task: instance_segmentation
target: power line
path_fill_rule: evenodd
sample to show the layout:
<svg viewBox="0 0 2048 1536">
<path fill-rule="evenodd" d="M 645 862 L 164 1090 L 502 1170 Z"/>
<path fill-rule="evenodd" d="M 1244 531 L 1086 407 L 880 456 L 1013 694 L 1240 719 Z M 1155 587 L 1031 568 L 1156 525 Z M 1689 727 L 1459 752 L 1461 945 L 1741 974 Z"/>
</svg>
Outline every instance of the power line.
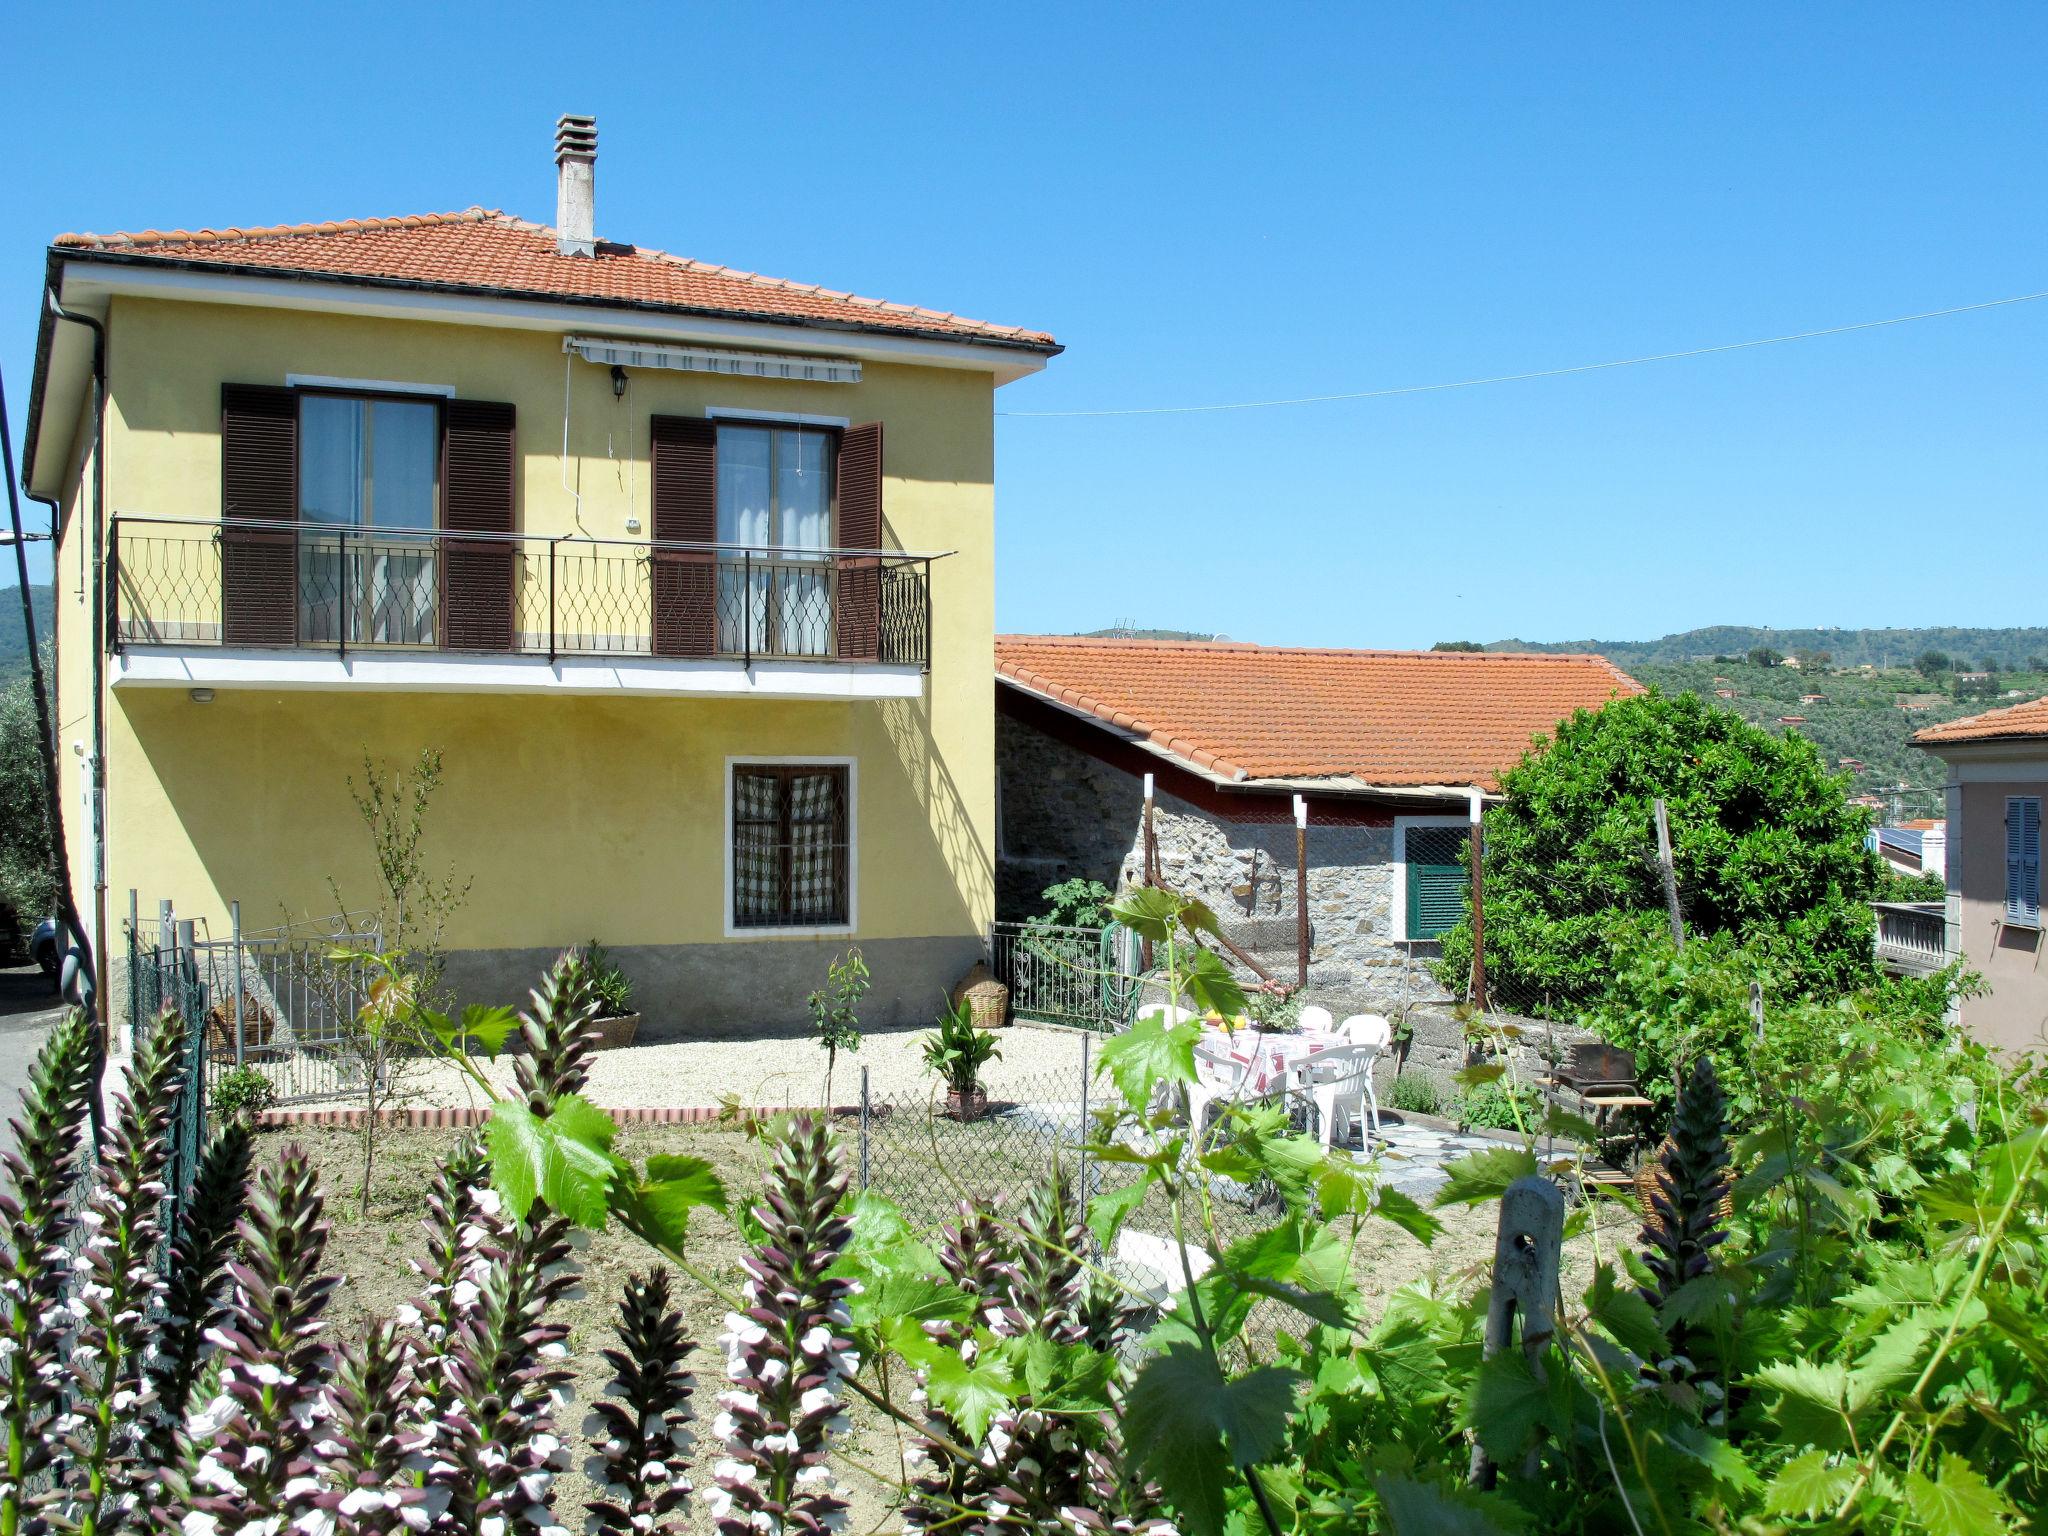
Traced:
<svg viewBox="0 0 2048 1536">
<path fill-rule="evenodd" d="M 1115 409 L 1026 411 L 998 411 L 996 415 L 1023 418 L 1090 418 L 1210 413 L 1385 398 L 1553 378 L 1713 355 L 1901 325 L 2048 299 L 2048 290 L 1924 312 L 1729 343 L 1607 361 L 1437 383 L 1253 401 Z"/>
</svg>

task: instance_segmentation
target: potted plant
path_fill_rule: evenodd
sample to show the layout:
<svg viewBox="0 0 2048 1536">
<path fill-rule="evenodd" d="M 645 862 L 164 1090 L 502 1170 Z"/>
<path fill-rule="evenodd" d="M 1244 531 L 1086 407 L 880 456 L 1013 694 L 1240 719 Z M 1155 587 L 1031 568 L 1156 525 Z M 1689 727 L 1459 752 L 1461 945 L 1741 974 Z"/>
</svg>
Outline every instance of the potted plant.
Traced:
<svg viewBox="0 0 2048 1536">
<path fill-rule="evenodd" d="M 996 1037 L 975 1027 L 971 1002 L 964 1001 L 947 1007 L 938 1016 L 936 1032 L 925 1039 L 924 1063 L 946 1082 L 948 1110 L 960 1121 L 973 1121 L 986 1111 L 987 1099 L 978 1077 L 985 1063 L 1001 1056 Z"/>
<path fill-rule="evenodd" d="M 627 1046 L 633 1043 L 641 1015 L 631 1006 L 632 984 L 604 947 L 593 938 L 583 949 L 579 961 L 596 1001 L 597 1049 L 606 1050 Z"/>
</svg>

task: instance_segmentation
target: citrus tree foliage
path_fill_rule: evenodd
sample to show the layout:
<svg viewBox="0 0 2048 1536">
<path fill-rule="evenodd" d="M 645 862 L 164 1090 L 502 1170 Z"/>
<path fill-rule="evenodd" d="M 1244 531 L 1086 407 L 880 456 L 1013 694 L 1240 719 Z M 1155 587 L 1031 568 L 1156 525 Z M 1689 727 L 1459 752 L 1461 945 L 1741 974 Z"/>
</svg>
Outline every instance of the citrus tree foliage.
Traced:
<svg viewBox="0 0 2048 1536">
<path fill-rule="evenodd" d="M 589 1425 L 597 1536 L 677 1536 L 707 1515 L 720 1536 L 792 1536 L 844 1528 L 846 1474 L 885 1484 L 908 1531 L 989 1536 L 1279 1536 L 1748 1531 L 2017 1533 L 2048 1498 L 2048 1199 L 2042 1078 L 1964 1043 L 1929 1051 L 1882 1022 L 1845 1014 L 1829 1052 L 1757 1063 L 1732 1095 L 1707 1054 L 1694 1055 L 1633 1247 L 1591 1226 L 1573 1155 L 1543 1163 L 1534 1136 L 1453 1163 L 1436 1205 L 1490 1207 L 1517 1178 L 1553 1176 L 1581 1200 L 1564 1229 L 1591 1283 L 1560 1298 L 1554 1334 L 1486 1355 L 1484 1276 L 1432 1274 L 1367 1307 L 1354 1260 L 1368 1224 L 1388 1223 L 1429 1244 L 1440 1222 L 1363 1161 L 1327 1151 L 1274 1104 L 1232 1103 L 1196 1133 L 1173 1101 L 1194 1076 L 1200 1024 L 1155 1007 L 1104 1047 L 1085 1181 L 1063 1176 L 998 1209 L 967 1197 L 947 1230 L 924 1233 L 872 1192 L 855 1193 L 828 1127 L 803 1117 L 755 1123 L 766 1152 L 759 1191 L 738 1203 L 702 1159 L 623 1156 L 611 1117 L 583 1097 L 592 1014 L 566 964 L 535 993 L 513 1093 L 496 1090 L 487 1135 L 453 1149 L 428 1188 L 417 1298 L 364 1331 L 332 1329 L 323 1201 L 306 1159 L 292 1149 L 247 1181 L 247 1132 L 225 1130 L 174 1233 L 157 1223 L 168 1110 L 188 1032 L 168 1014 L 144 1038 L 89 1175 L 82 1152 L 98 1057 L 83 1014 L 54 1029 L 31 1075 L 0 1201 L 0 1530 L 554 1535 L 578 1517 L 556 1500 L 573 1433 L 561 1393 L 573 1340 L 552 1309 L 576 1278 L 574 1228 L 616 1228 L 642 1244 L 654 1269 L 627 1282 L 608 1362 L 616 1379 Z M 1142 890 L 1119 897 L 1115 915 L 1163 954 L 1165 994 L 1228 1016 L 1243 1004 L 1200 903 Z M 670 1299 L 676 1274 L 725 1303 L 715 1414 L 693 1445 L 688 1338 Z M 1164 1303 L 1105 1260 L 1137 1222 L 1173 1252 Z M 1220 1190 L 1247 1184 L 1271 1197 L 1269 1229 L 1225 1243 L 1211 1214 Z M 889 1419 L 908 1466 L 843 1445 L 851 1398 Z M 749 1249 L 734 1271 L 692 1261 L 693 1223 L 732 1221 Z M 426 1020 L 463 1071 L 458 1042 L 502 1047 L 510 1022 Z"/>
<path fill-rule="evenodd" d="M 1775 737 L 1687 693 L 1672 698 L 1654 691 L 1575 714 L 1502 776 L 1503 803 L 1488 811 L 1485 826 L 1485 925 L 1489 986 L 1521 1008 L 1591 999 L 1603 991 L 1609 942 L 1617 919 L 1666 911 L 1655 851 L 1653 801 L 1665 797 L 1682 908 L 1690 933 L 1730 933 L 1751 946 L 1793 990 L 1833 995 L 1852 990 L 1873 978 L 1871 898 L 1879 863 L 1862 845 L 1868 824 L 1809 744 L 1795 736 Z M 1443 938 L 1442 979 L 1462 989 L 1472 959 L 1469 916 Z"/>
</svg>

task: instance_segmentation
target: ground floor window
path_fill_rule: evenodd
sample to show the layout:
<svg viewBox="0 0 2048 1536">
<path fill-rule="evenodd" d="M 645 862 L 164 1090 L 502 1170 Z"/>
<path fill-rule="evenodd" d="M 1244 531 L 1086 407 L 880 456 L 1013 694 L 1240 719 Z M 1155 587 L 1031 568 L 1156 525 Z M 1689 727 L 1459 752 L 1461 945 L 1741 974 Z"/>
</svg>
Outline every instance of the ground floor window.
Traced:
<svg viewBox="0 0 2048 1536">
<path fill-rule="evenodd" d="M 1436 939 L 1461 921 L 1466 911 L 1469 876 L 1467 857 L 1470 842 L 1468 817 L 1398 817 L 1395 823 L 1393 914 L 1393 935 L 1398 939 L 1420 941 Z"/>
<path fill-rule="evenodd" d="M 730 925 L 734 930 L 843 928 L 851 926 L 852 764 L 836 761 L 733 762 L 730 767 Z"/>
</svg>

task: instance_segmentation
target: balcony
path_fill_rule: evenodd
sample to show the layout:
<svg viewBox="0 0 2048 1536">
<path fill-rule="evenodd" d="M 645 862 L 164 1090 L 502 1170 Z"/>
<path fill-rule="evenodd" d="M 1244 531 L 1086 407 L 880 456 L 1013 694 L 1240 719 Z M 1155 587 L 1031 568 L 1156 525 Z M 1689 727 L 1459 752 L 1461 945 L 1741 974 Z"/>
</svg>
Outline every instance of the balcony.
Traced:
<svg viewBox="0 0 2048 1536">
<path fill-rule="evenodd" d="M 1925 975 L 1941 969 L 1947 964 L 1945 911 L 1943 903 L 1902 903 L 1880 902 L 1872 904 L 1877 915 L 1876 956 L 1881 965 L 1900 975 Z"/>
<path fill-rule="evenodd" d="M 868 549 L 788 549 L 233 520 L 202 522 L 120 515 L 110 522 L 107 632 L 116 685 L 379 686 L 445 691 L 541 688 L 575 692 L 752 693 L 792 698 L 915 697 L 931 661 L 930 562 L 937 556 Z"/>
</svg>

